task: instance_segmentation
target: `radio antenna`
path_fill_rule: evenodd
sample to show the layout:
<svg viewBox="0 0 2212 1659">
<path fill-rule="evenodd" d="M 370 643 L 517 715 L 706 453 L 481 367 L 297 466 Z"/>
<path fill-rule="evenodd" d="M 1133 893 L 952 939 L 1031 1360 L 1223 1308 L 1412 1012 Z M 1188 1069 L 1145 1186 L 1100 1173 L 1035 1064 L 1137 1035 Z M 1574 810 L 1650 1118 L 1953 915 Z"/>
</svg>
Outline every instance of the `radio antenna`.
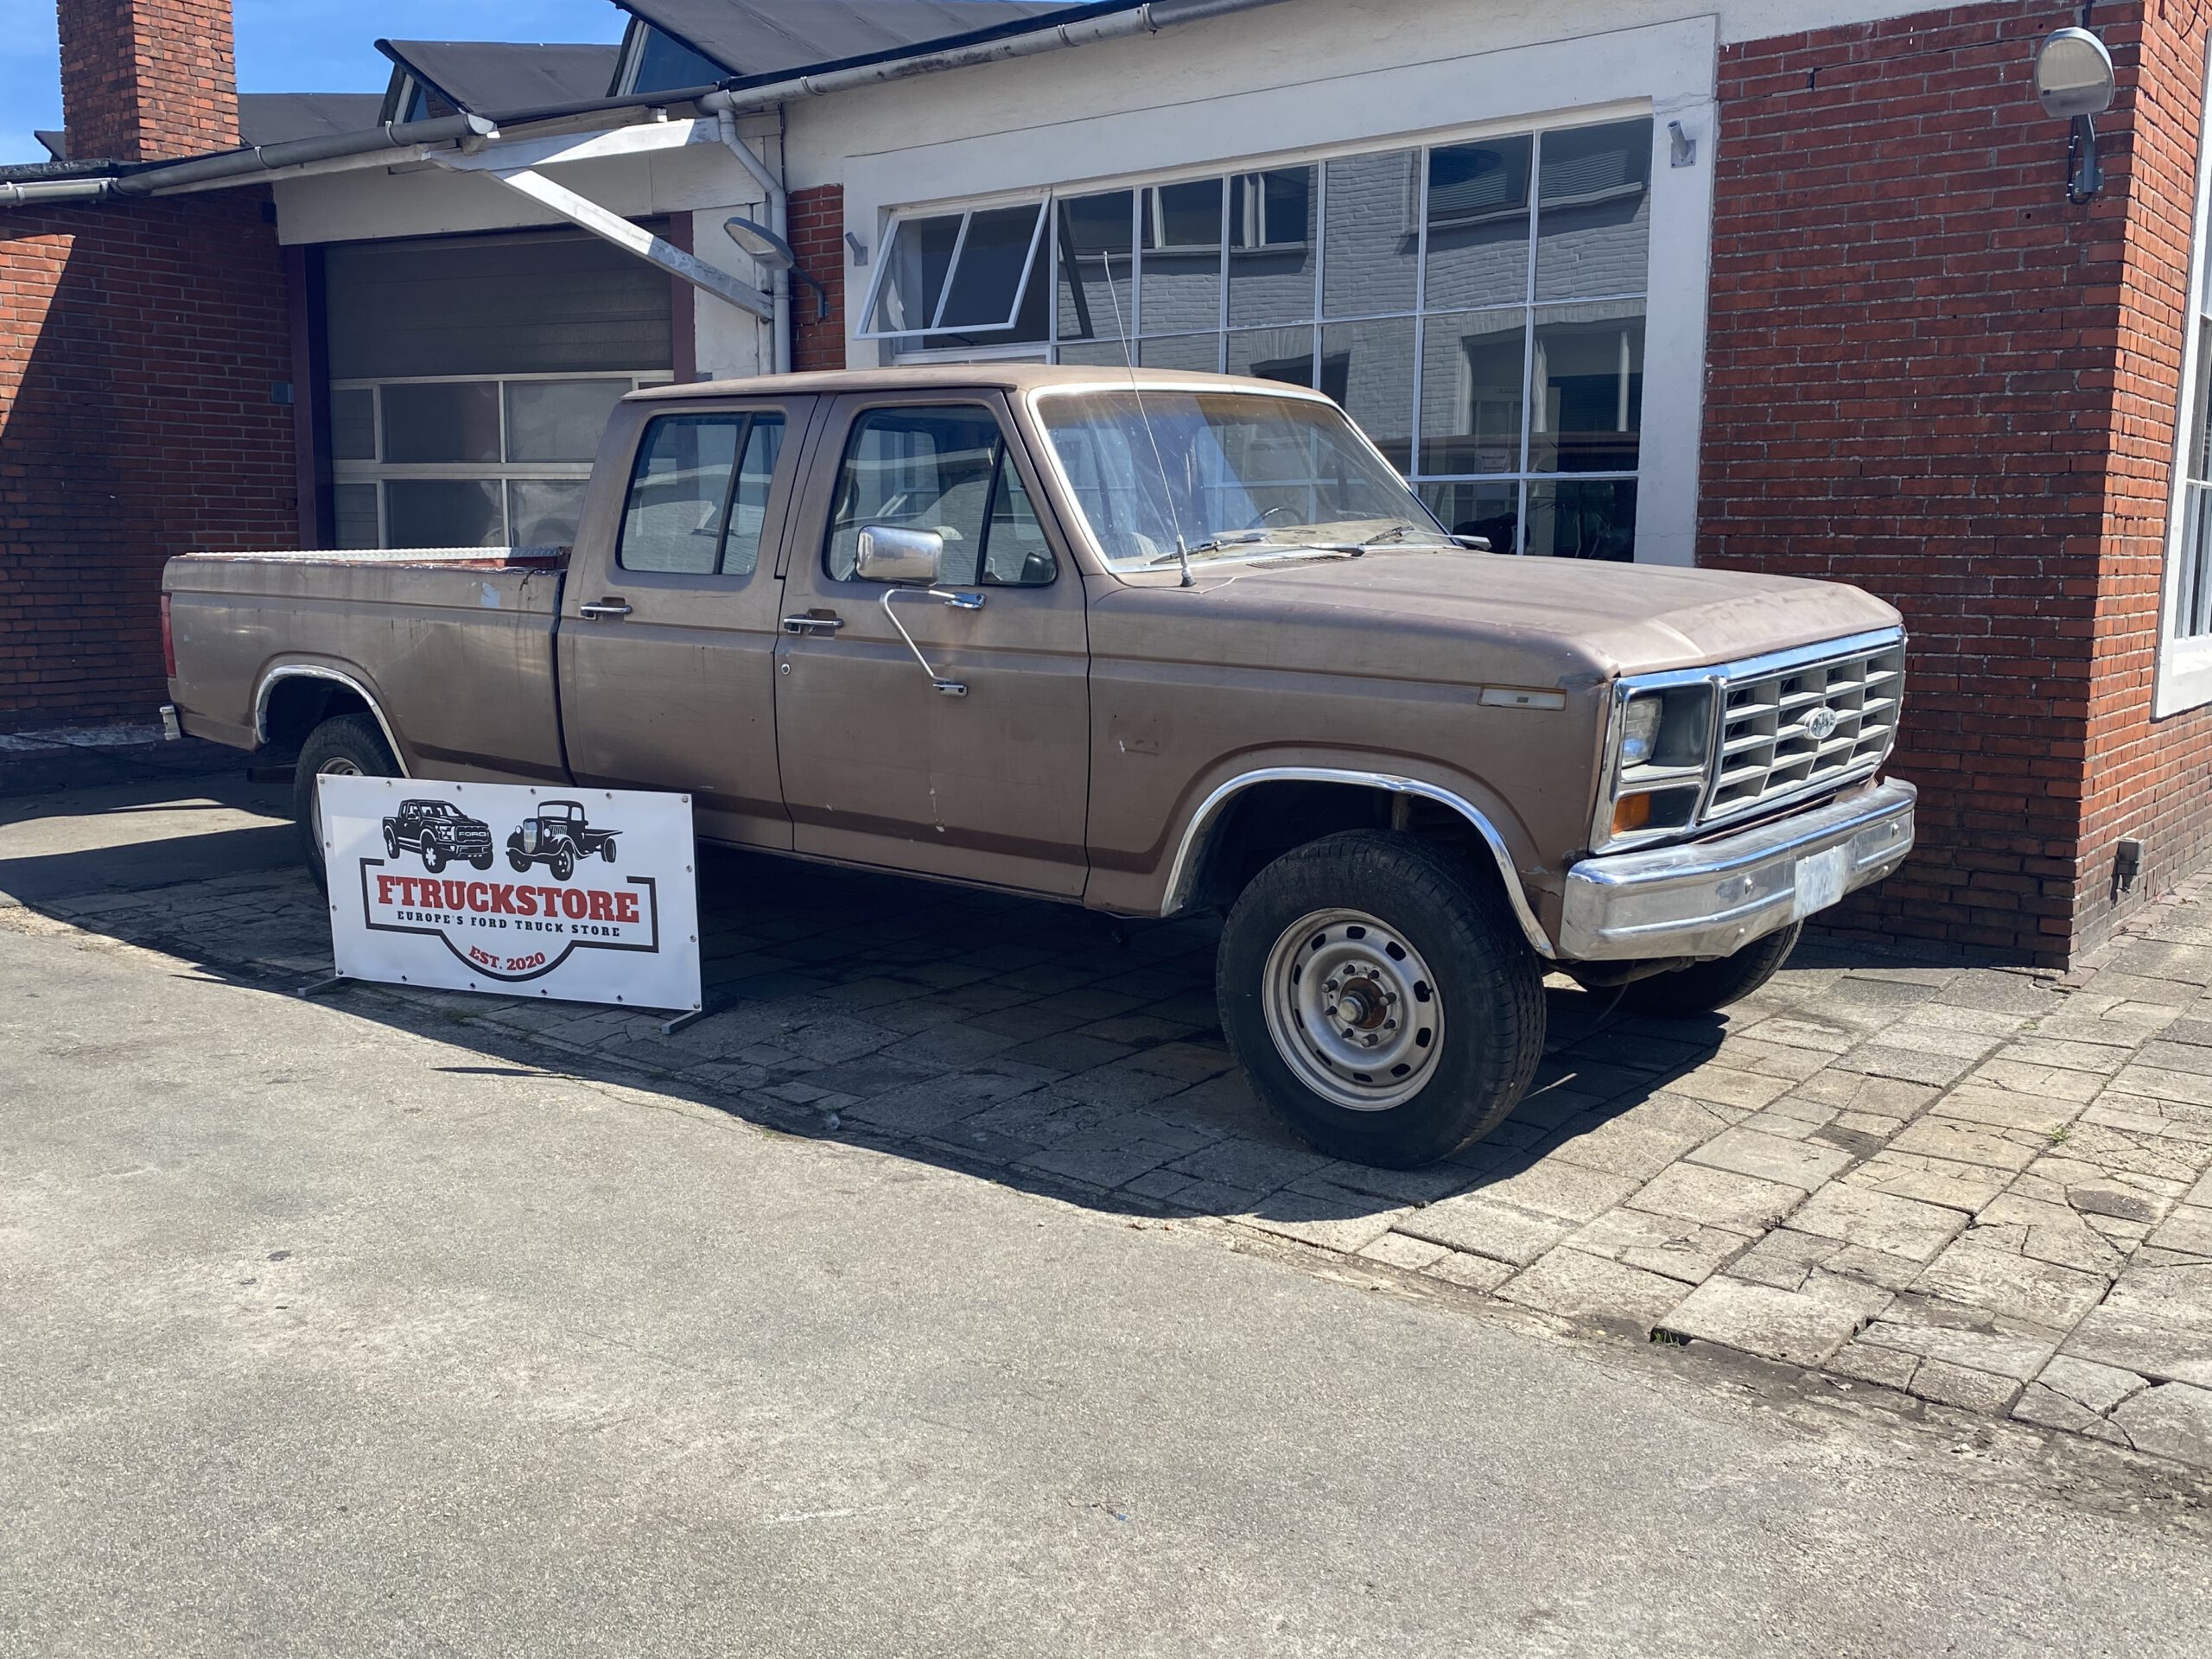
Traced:
<svg viewBox="0 0 2212 1659">
<path fill-rule="evenodd" d="M 1136 351 L 1122 311 L 1111 270 L 1111 251 L 1109 248 L 1101 251 L 1108 294 L 1112 307 L 1136 410 L 1154 458 L 1175 540 L 1181 588 L 1194 587 L 1187 543 L 1175 495 L 1164 463 L 1162 452 L 1145 405 L 1135 362 Z M 1133 289 L 1137 280 L 1136 238 L 1133 224 L 1130 272 Z M 1135 200 L 1141 205 L 1142 198 L 1140 194 Z"/>
</svg>

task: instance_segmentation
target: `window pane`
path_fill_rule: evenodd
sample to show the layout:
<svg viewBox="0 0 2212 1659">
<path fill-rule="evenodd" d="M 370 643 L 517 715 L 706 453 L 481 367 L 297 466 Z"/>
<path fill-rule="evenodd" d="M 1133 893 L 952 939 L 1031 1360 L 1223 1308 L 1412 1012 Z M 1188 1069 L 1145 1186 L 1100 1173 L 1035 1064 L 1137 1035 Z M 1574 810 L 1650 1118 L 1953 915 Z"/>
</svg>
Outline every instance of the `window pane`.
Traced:
<svg viewBox="0 0 2212 1659">
<path fill-rule="evenodd" d="M 384 459 L 389 463 L 498 462 L 501 460 L 499 387 L 494 381 L 387 385 L 381 387 Z"/>
<path fill-rule="evenodd" d="M 376 460 L 374 391 L 369 388 L 334 390 L 330 396 L 332 454 L 336 460 Z"/>
<path fill-rule="evenodd" d="M 1414 374 L 1414 321 L 1409 318 L 1325 325 L 1321 334 L 1321 390 L 1341 403 L 1394 466 L 1402 472 L 1409 469 Z"/>
<path fill-rule="evenodd" d="M 976 580 L 987 584 L 1033 586 L 1052 582 L 1056 574 L 1056 563 L 1027 493 L 1010 458 L 1001 448 L 988 524 L 982 569 Z"/>
<path fill-rule="evenodd" d="M 1653 136 L 1649 119 L 1542 134 L 1540 142 L 1536 298 L 1543 300 L 1615 294 L 1637 294 L 1645 291 L 1649 220 L 1649 175 Z"/>
<path fill-rule="evenodd" d="M 658 29 L 648 28 L 634 79 L 635 92 L 679 90 L 717 84 L 728 78 L 728 72 Z"/>
<path fill-rule="evenodd" d="M 1139 342 L 1139 363 L 1145 367 L 1213 372 L 1218 370 L 1223 338 L 1217 332 L 1205 334 L 1143 340 Z"/>
<path fill-rule="evenodd" d="M 1220 321 L 1224 181 L 1214 179 L 1148 188 L 1142 193 L 1144 238 L 1141 266 L 1140 327 L 1145 334 L 1174 334 L 1199 329 L 1218 329 Z"/>
<path fill-rule="evenodd" d="M 944 569 L 972 571 L 980 555 L 1000 441 L 999 427 L 989 411 L 969 405 L 947 408 L 880 410 L 861 415 L 849 437 L 825 553 L 825 568 L 832 579 L 850 580 L 855 572 L 859 531 L 865 526 L 879 524 L 935 531 L 944 541 Z"/>
<path fill-rule="evenodd" d="M 1526 312 L 1516 308 L 1427 316 L 1425 322 L 1422 366 L 1421 471 L 1425 474 L 1514 473 L 1521 467 Z"/>
<path fill-rule="evenodd" d="M 867 323 L 871 331 L 890 333 L 926 328 L 931 325 L 961 226 L 960 214 L 903 220 L 897 228 L 887 261 L 887 268 L 874 315 Z"/>
<path fill-rule="evenodd" d="M 1227 372 L 1306 387 L 1313 386 L 1314 330 L 1309 324 L 1294 327 L 1236 332 L 1229 335 Z"/>
<path fill-rule="evenodd" d="M 1122 191 L 1063 200 L 1058 205 L 1058 332 L 1061 341 L 1117 340 L 1134 334 L 1133 249 L 1135 193 Z M 1096 360 L 1071 354 L 1064 348 L 1062 361 Z"/>
<path fill-rule="evenodd" d="M 1116 368 L 1126 368 L 1130 365 L 1128 350 L 1123 342 L 1111 339 L 1091 341 L 1064 341 L 1058 349 L 1058 362 L 1070 365 L 1109 366 Z"/>
<path fill-rule="evenodd" d="M 2195 410 L 2196 429 L 2184 463 L 2187 477 L 2197 480 L 2212 480 L 2212 317 L 2202 317 L 2198 321 L 2196 376 Z"/>
<path fill-rule="evenodd" d="M 1428 248 L 1425 304 L 1430 309 L 1458 308 L 1525 301 L 1529 288 L 1529 182 L 1533 141 L 1525 135 L 1482 143 L 1440 147 L 1429 151 L 1427 213 Z"/>
<path fill-rule="evenodd" d="M 1535 314 L 1529 469 L 1536 474 L 1634 470 L 1637 465 L 1645 322 L 1640 301 L 1541 310 Z"/>
<path fill-rule="evenodd" d="M 784 417 L 779 414 L 766 413 L 755 417 L 749 430 L 732 505 L 730 527 L 724 543 L 720 569 L 725 575 L 748 575 L 756 568 L 767 507 L 784 433 Z"/>
<path fill-rule="evenodd" d="M 515 546 L 573 546 L 588 482 L 582 480 L 516 480 L 507 483 L 509 514 Z"/>
<path fill-rule="evenodd" d="M 618 551 L 618 564 L 629 570 L 705 575 L 716 570 L 722 520 L 739 436 L 746 423 L 741 416 L 660 416 L 649 426 L 633 467 Z"/>
<path fill-rule="evenodd" d="M 1633 559 L 1637 486 L 1635 480 L 1563 480 L 1555 482 L 1533 481 L 1528 486 L 1527 550 L 1528 554 L 1625 562 Z"/>
<path fill-rule="evenodd" d="M 1314 169 L 1309 167 L 1236 175 L 1230 180 L 1229 318 L 1232 326 L 1294 321 L 1315 315 L 1315 261 L 1316 197 Z"/>
<path fill-rule="evenodd" d="M 629 379 L 617 380 L 580 379 L 511 382 L 506 384 L 508 461 L 565 461 L 588 462 L 595 457 L 599 440 L 615 403 L 631 389 Z"/>
<path fill-rule="evenodd" d="M 938 326 L 948 327 L 1006 325 L 1014 318 L 1020 296 L 1020 286 L 1042 207 L 1033 205 L 973 213 L 950 280 Z"/>
<path fill-rule="evenodd" d="M 1422 499 L 1447 530 L 1456 535 L 1480 536 L 1488 539 L 1493 552 L 1510 553 L 1516 551 L 1521 485 L 1507 480 L 1496 482 L 1463 482 L 1427 483 L 1419 487 Z"/>
<path fill-rule="evenodd" d="M 1325 166 L 1324 316 L 1343 316 L 1414 309 L 1416 287 L 1415 152 L 1408 150 L 1330 161 Z"/>
<path fill-rule="evenodd" d="M 369 550 L 380 546 L 378 505 L 378 486 L 373 483 L 337 483 L 334 488 L 335 546 L 340 550 Z"/>
<path fill-rule="evenodd" d="M 398 548 L 499 546 L 506 542 L 501 486 L 498 480 L 391 480 L 385 484 L 388 525 L 387 545 Z"/>
</svg>

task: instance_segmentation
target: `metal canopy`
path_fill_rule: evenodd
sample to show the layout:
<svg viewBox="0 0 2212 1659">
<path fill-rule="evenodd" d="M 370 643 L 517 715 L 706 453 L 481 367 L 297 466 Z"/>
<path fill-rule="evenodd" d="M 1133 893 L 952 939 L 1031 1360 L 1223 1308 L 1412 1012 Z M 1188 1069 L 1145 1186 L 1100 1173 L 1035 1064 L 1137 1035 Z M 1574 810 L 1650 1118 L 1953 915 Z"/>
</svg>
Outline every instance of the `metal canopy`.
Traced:
<svg viewBox="0 0 2212 1659">
<path fill-rule="evenodd" d="M 378 124 L 384 94 L 373 93 L 246 93 L 239 95 L 239 118 L 242 142 L 251 145 L 265 145 L 300 139 L 358 132 Z"/>
<path fill-rule="evenodd" d="M 964 40 L 1022 28 L 1052 14 L 1100 10 L 1065 0 L 615 0 L 624 9 L 743 78 L 833 68 L 848 62 L 931 44 Z"/>
</svg>

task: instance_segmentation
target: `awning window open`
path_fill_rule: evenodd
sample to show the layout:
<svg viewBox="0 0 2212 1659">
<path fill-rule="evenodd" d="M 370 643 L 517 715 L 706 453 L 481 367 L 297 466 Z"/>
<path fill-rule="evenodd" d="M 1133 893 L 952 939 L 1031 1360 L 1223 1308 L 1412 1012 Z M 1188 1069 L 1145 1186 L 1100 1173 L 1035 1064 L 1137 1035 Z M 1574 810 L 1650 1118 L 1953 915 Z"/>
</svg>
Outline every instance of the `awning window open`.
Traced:
<svg viewBox="0 0 2212 1659">
<path fill-rule="evenodd" d="M 1036 267 L 1044 225 L 1043 203 L 899 219 L 893 227 L 880 274 L 863 321 L 861 339 L 921 338 L 1013 329 L 1018 323 L 1027 284 Z"/>
</svg>

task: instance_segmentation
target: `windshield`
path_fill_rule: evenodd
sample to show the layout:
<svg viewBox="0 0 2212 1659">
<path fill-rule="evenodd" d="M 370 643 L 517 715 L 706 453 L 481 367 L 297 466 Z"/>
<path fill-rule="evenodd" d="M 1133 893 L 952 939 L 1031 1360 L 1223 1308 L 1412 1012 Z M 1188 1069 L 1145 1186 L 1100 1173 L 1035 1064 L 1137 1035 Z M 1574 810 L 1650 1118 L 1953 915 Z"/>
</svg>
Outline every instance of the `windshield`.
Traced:
<svg viewBox="0 0 2212 1659">
<path fill-rule="evenodd" d="M 1340 552 L 1367 544 L 1450 545 L 1450 539 L 1399 477 L 1363 442 L 1340 410 L 1325 402 L 1238 391 L 1129 389 L 1041 396 L 1038 414 L 1099 545 L 1117 569 L 1173 563 L 1179 535 L 1194 559 L 1323 550 Z"/>
</svg>

